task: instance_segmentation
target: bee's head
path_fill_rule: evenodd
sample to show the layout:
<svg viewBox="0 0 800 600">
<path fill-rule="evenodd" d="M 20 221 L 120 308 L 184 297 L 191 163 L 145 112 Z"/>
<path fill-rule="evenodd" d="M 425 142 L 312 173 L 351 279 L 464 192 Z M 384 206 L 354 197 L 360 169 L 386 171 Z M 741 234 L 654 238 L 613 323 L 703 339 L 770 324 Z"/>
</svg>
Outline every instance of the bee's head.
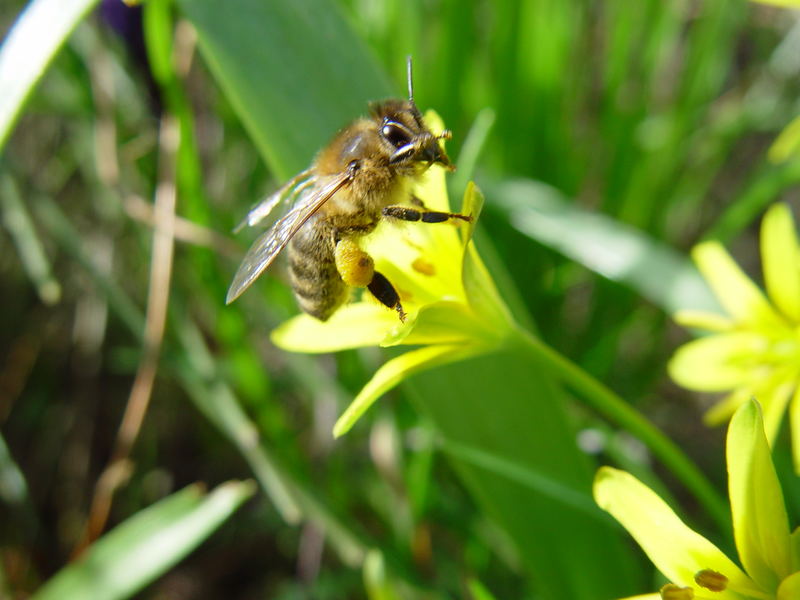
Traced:
<svg viewBox="0 0 800 600">
<path fill-rule="evenodd" d="M 378 133 L 389 155 L 389 163 L 397 165 L 412 163 L 425 162 L 429 164 L 438 163 L 451 170 L 456 170 L 439 143 L 439 139 L 450 139 L 451 134 L 448 129 L 435 136 L 426 126 L 421 114 L 414 101 L 413 96 L 411 57 L 408 57 L 408 86 L 409 96 L 408 100 L 389 100 L 371 105 L 371 113 L 378 126 Z"/>
<path fill-rule="evenodd" d="M 447 130 L 435 135 L 425 125 L 421 115 L 412 100 L 390 100 L 371 106 L 371 112 L 378 128 L 378 134 L 389 156 L 389 163 L 397 165 L 414 162 L 438 163 L 453 171 L 454 167 L 439 143 L 439 139 L 450 139 L 451 133 Z"/>
</svg>

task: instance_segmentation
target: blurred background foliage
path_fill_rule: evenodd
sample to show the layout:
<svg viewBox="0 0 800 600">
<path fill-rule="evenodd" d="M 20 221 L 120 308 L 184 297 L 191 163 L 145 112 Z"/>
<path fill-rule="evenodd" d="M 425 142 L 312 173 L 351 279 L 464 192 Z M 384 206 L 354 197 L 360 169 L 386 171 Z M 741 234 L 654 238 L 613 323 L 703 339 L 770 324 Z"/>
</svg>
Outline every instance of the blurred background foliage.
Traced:
<svg viewBox="0 0 800 600">
<path fill-rule="evenodd" d="M 670 293 L 668 271 L 699 238 L 716 237 L 731 245 L 744 267 L 755 267 L 755 225 L 765 205 L 775 200 L 796 201 L 800 159 L 790 153 L 768 160 L 770 144 L 799 111 L 800 27 L 793 11 L 729 0 L 508 0 L 321 0 L 228 2 L 231 18 L 221 20 L 209 0 L 151 1 L 145 10 L 103 0 L 76 28 L 27 102 L 0 159 L 0 298 L 0 499 L 0 596 L 27 597 L 97 535 L 90 520 L 108 511 L 107 529 L 191 483 L 256 478 L 262 490 L 231 517 L 185 545 L 196 550 L 140 592 L 145 598 L 537 598 L 537 593 L 507 536 L 483 512 L 439 451 L 433 426 L 407 402 L 402 389 L 385 398 L 346 438 L 332 441 L 333 420 L 384 359 L 376 348 L 317 357 L 284 354 L 269 344 L 268 332 L 296 310 L 282 270 L 275 269 L 238 303 L 226 308 L 222 299 L 247 242 L 228 234 L 251 204 L 313 159 L 314 151 L 375 98 L 405 94 L 405 56 L 414 56 L 416 102 L 437 110 L 454 134 L 448 153 L 464 160 L 451 182 L 456 199 L 472 173 L 488 195 L 478 243 L 520 318 L 534 324 L 542 338 L 647 414 L 724 489 L 721 430 L 706 430 L 699 421 L 704 400 L 677 389 L 666 380 L 664 363 L 685 336 L 668 322 L 669 304 L 637 277 L 615 277 L 594 262 L 570 260 L 593 253 L 585 241 L 616 243 L 625 232 L 645 233 L 648 247 L 678 251 L 646 265 L 651 278 L 666 278 L 660 292 Z M 655 472 L 640 444 L 583 409 L 572 411 L 584 447 L 652 480 Z M 169 184 L 177 189 L 174 257 L 161 286 L 150 284 L 154 214 L 169 201 Z M 169 289 L 169 305 L 151 396 L 143 366 L 156 366 L 145 324 L 147 301 Z M 511 207 L 533 206 L 542 193 L 562 207 L 549 215 L 568 232 L 558 241 L 520 223 Z M 136 393 L 151 398 L 141 428 L 127 446 L 116 431 Z M 7 33 L 25 3 L 8 0 L 0 6 L 0 30 Z M 119 468 L 113 502 L 104 504 L 109 463 Z M 539 182 L 531 198 L 508 183 L 519 178 Z M 800 488 L 787 476 L 788 505 L 800 507 Z M 709 518 L 683 497 L 690 518 L 709 527 Z M 634 592 L 652 579 L 643 561 L 641 577 L 625 584 Z M 608 217 L 602 222 L 573 218 L 572 208 Z M 239 487 L 229 513 L 251 492 Z M 788 459 L 779 448 L 777 460 L 791 473 Z"/>
</svg>

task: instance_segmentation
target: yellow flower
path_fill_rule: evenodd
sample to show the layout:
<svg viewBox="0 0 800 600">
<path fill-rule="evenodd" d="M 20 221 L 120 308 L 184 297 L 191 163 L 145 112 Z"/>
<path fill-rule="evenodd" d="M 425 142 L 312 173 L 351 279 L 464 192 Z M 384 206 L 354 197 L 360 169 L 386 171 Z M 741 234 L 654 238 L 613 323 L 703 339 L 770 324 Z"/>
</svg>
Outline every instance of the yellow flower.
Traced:
<svg viewBox="0 0 800 600">
<path fill-rule="evenodd" d="M 694 249 L 693 258 L 729 316 L 687 311 L 678 313 L 675 319 L 686 327 L 709 331 L 713 334 L 688 343 L 678 350 L 668 366 L 672 378 L 683 387 L 705 392 L 728 392 L 727 396 L 710 410 L 705 417 L 708 424 L 717 424 L 729 418 L 739 405 L 755 396 L 763 406 L 767 437 L 772 444 L 778 432 L 784 415 L 789 406 L 796 468 L 800 466 L 800 318 L 800 250 L 791 213 L 786 205 L 778 204 L 770 208 L 762 221 L 761 236 L 762 263 L 767 296 L 743 273 L 718 242 L 704 242 Z"/>
<path fill-rule="evenodd" d="M 475 224 L 483 203 L 483 197 L 473 183 L 465 191 L 461 212 L 473 216 L 472 223 L 408 224 L 380 223 L 374 232 L 363 239 L 362 247 L 375 259 L 375 268 L 386 276 L 399 291 L 407 317 L 405 323 L 399 322 L 396 312 L 388 310 L 366 293 L 357 301 L 340 308 L 327 322 L 321 322 L 306 315 L 298 315 L 280 326 L 272 334 L 273 343 L 286 350 L 311 353 L 329 352 L 359 347 L 409 345 L 420 346 L 388 361 L 376 372 L 336 423 L 334 430 L 336 436 L 346 433 L 375 400 L 410 375 L 432 367 L 460 360 L 494 350 L 507 340 L 513 329 L 513 321 L 471 240 Z M 413 192 L 432 210 L 450 212 L 444 177 L 444 168 L 431 166 Z M 433 130 L 442 129 L 442 123 L 434 114 L 425 116 Z"/>
<path fill-rule="evenodd" d="M 659 571 L 670 581 L 660 592 L 636 597 L 641 599 L 688 600 L 797 600 L 800 596 L 800 557 L 798 553 L 799 533 L 791 534 L 781 489 L 771 458 L 759 405 L 754 401 L 749 401 L 739 408 L 731 420 L 727 440 L 727 458 L 729 477 L 729 492 L 735 541 L 742 569 L 711 542 L 689 528 L 656 493 L 628 473 L 607 467 L 599 469 L 594 486 L 594 495 L 598 505 L 617 519 L 633 536 Z"/>
</svg>

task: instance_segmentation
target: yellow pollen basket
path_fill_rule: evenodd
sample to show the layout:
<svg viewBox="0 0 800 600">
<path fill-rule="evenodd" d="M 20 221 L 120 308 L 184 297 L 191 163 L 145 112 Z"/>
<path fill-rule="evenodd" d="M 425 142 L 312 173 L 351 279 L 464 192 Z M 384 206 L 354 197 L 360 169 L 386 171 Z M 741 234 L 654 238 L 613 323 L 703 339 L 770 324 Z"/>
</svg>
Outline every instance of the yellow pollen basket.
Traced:
<svg viewBox="0 0 800 600">
<path fill-rule="evenodd" d="M 372 280 L 374 272 L 374 263 L 372 258 L 365 252 L 352 240 L 347 239 L 343 239 L 336 245 L 335 254 L 335 261 L 336 267 L 343 280 L 347 285 L 355 287 L 366 287 Z"/>
</svg>

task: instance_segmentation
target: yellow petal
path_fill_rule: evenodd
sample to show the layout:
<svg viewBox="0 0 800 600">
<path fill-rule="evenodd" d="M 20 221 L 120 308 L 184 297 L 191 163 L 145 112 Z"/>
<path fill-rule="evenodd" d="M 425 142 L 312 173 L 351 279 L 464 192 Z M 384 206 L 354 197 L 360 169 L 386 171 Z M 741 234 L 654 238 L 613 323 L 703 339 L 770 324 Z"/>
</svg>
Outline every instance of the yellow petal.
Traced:
<svg viewBox="0 0 800 600">
<path fill-rule="evenodd" d="M 463 285 L 467 299 L 476 314 L 489 321 L 493 322 L 498 329 L 497 334 L 502 335 L 503 330 L 508 330 L 510 324 L 513 320 L 491 276 L 479 255 L 471 238 L 478 218 L 481 212 L 484 201 L 483 193 L 471 181 L 467 186 L 464 196 L 462 206 L 462 212 L 473 216 L 473 220 L 464 231 L 462 242 L 464 246 L 462 269 L 462 277 Z"/>
<path fill-rule="evenodd" d="M 410 351 L 388 361 L 377 370 L 373 377 L 364 387 L 339 418 L 334 426 L 333 433 L 336 438 L 345 434 L 379 397 L 397 385 L 404 379 L 414 374 L 424 370 L 466 358 L 482 352 L 483 348 L 476 345 L 433 345 Z"/>
<path fill-rule="evenodd" d="M 753 368 L 755 359 L 767 346 L 767 342 L 762 336 L 749 332 L 739 331 L 714 335 L 692 341 L 679 348 L 668 364 L 669 375 L 679 384 L 685 387 L 700 391 L 724 391 L 742 385 L 754 376 Z"/>
<path fill-rule="evenodd" d="M 475 183 L 471 181 L 467 185 L 462 199 L 461 212 L 472 217 L 472 221 L 468 222 L 463 230 L 462 243 L 464 247 L 471 241 L 476 226 L 482 212 L 485 201 L 484 195 Z"/>
<path fill-rule="evenodd" d="M 731 421 L 727 438 L 727 459 L 729 478 L 729 489 L 735 540 L 742 564 L 751 577 L 764 589 L 776 589 L 780 581 L 791 573 L 791 557 L 788 521 L 782 493 L 772 461 L 759 406 L 755 401 L 748 401 L 736 412 Z"/>
<path fill-rule="evenodd" d="M 800 571 L 791 575 L 782 581 L 778 588 L 777 595 L 777 600 L 797 600 L 800 596 Z"/>
<path fill-rule="evenodd" d="M 712 543 L 688 527 L 657 494 L 634 477 L 626 472 L 604 466 L 598 471 L 594 485 L 594 496 L 599 506 L 615 517 L 636 540 L 656 567 L 669 581 L 684 586 L 695 586 L 694 576 L 699 570 L 710 569 L 725 575 L 731 584 L 743 588 L 753 586 L 748 577 Z"/>
<path fill-rule="evenodd" d="M 444 227 L 452 230 L 452 225 L 444 224 L 398 223 L 381 221 L 375 231 L 362 240 L 362 248 L 375 259 L 375 268 L 385 276 L 397 289 L 404 304 L 422 305 L 444 299 L 463 300 L 464 294 L 460 278 L 461 264 L 461 253 L 455 231 L 450 231 L 453 237 L 452 243 L 433 240 L 437 235 L 432 228 Z M 423 262 L 431 268 L 419 268 L 419 261 Z"/>
<path fill-rule="evenodd" d="M 734 326 L 734 322 L 728 318 L 719 314 L 706 312 L 707 311 L 685 309 L 677 312 L 673 317 L 677 323 L 686 328 L 703 330 L 711 332 L 722 332 L 731 330 Z"/>
<path fill-rule="evenodd" d="M 784 324 L 779 315 L 775 312 L 762 292 L 736 264 L 721 244 L 715 241 L 708 241 L 700 244 L 693 249 L 692 255 L 699 269 L 713 290 L 715 295 L 726 310 L 736 321 L 748 324 L 764 324 L 772 326 Z"/>
<path fill-rule="evenodd" d="M 784 315 L 795 322 L 800 321 L 800 252 L 794 222 L 787 204 L 779 203 L 772 206 L 765 215 L 762 221 L 760 241 L 764 279 L 769 298 Z"/>
<path fill-rule="evenodd" d="M 410 223 L 392 220 L 381 220 L 374 231 L 360 240 L 362 248 L 375 259 L 375 267 L 389 279 L 398 290 L 404 302 L 412 302 L 419 306 L 442 299 L 463 300 L 464 294 L 461 282 L 461 262 L 463 253 L 458 234 L 458 223 L 447 222 L 431 224 L 423 223 Z M 449 211 L 443 168 L 435 165 L 427 170 L 414 190 L 414 194 L 432 210 Z"/>
<path fill-rule="evenodd" d="M 322 322 L 305 314 L 294 317 L 282 324 L 271 333 L 271 339 L 275 345 L 287 351 L 309 353 L 321 353 L 361 347 L 377 346 L 392 328 L 397 327 L 400 323 L 396 312 L 387 309 L 381 305 L 365 302 L 360 302 L 347 305 L 337 310 L 328 321 Z"/>
<path fill-rule="evenodd" d="M 421 307 L 413 323 L 409 321 L 405 326 L 394 330 L 382 340 L 381 346 L 388 347 L 400 344 L 413 345 L 446 344 L 466 343 L 471 340 L 476 340 L 482 337 L 488 338 L 488 332 L 484 331 L 466 305 L 458 302 L 438 302 Z"/>
</svg>

